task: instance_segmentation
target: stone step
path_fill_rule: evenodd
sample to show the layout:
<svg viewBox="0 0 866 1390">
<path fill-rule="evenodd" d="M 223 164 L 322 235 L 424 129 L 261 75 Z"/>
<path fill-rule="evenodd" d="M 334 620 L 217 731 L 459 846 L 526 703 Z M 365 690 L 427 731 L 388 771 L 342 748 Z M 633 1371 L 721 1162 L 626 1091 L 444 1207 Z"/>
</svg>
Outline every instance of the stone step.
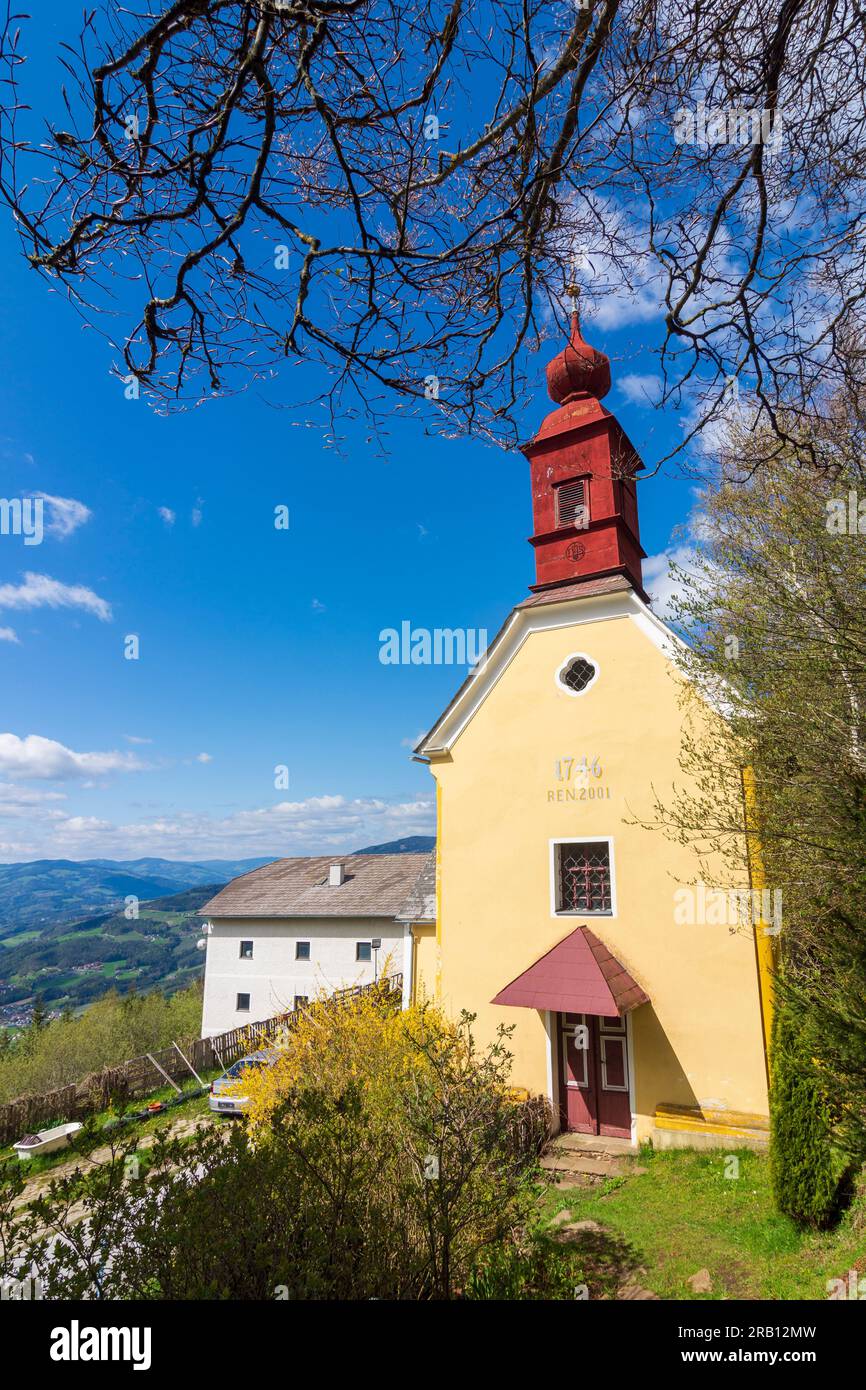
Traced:
<svg viewBox="0 0 866 1390">
<path fill-rule="evenodd" d="M 595 1153 L 583 1154 L 572 1151 L 560 1151 L 550 1150 L 541 1160 L 541 1167 L 549 1172 L 566 1175 L 575 1174 L 602 1178 L 621 1174 L 626 1171 L 625 1166 L 618 1157 L 606 1157 Z"/>
<path fill-rule="evenodd" d="M 572 1150 L 583 1153 L 599 1153 L 609 1156 L 620 1154 L 634 1154 L 636 1150 L 629 1139 L 606 1136 L 585 1134 L 574 1131 L 567 1131 L 556 1134 L 551 1146 L 558 1150 Z"/>
</svg>

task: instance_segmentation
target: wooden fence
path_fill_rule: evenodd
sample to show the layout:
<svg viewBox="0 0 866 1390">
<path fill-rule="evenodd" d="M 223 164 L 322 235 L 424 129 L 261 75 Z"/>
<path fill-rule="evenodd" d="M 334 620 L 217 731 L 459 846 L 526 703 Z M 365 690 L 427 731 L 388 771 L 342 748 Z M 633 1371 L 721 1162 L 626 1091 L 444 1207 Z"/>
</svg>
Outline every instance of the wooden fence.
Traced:
<svg viewBox="0 0 866 1390">
<path fill-rule="evenodd" d="M 0 1106 L 0 1148 L 26 1135 L 49 1125 L 80 1119 L 118 1103 L 144 1096 L 167 1085 L 163 1071 L 180 1085 L 193 1080 L 185 1061 L 173 1045 L 154 1053 L 129 1060 L 42 1095 L 21 1097 Z M 240 1058 L 265 1045 L 279 1033 L 292 1026 L 298 1015 L 298 1011 L 290 1011 L 262 1021 L 248 1024 L 212 1038 L 179 1039 L 178 1045 L 196 1072 L 201 1073 L 217 1067 L 227 1067 Z M 394 974 L 374 983 L 337 991 L 328 998 L 328 1004 L 337 1007 L 361 995 L 376 993 L 389 1002 L 402 995 L 402 974 Z"/>
</svg>

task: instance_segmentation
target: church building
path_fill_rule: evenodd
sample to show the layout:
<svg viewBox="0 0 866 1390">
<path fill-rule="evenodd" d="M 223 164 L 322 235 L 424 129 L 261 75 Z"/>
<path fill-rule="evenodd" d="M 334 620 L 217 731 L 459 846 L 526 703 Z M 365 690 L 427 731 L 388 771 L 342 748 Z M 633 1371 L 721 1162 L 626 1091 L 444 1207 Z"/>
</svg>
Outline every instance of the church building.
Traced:
<svg viewBox="0 0 866 1390">
<path fill-rule="evenodd" d="M 685 781 L 678 762 L 686 724 L 675 634 L 652 611 L 643 584 L 636 481 L 642 462 L 614 415 L 601 403 L 611 384 L 609 359 L 585 343 L 575 312 L 569 343 L 547 366 L 548 389 L 555 406 L 524 451 L 529 461 L 534 522 L 535 581 L 415 753 L 429 765 L 437 787 L 436 925 L 413 938 L 412 992 L 439 1002 L 452 1018 L 464 1009 L 476 1015 L 475 1036 L 482 1045 L 495 1039 L 499 1025 L 512 1025 L 513 1084 L 548 1097 L 560 1127 L 631 1144 L 650 1139 L 657 1146 L 764 1144 L 768 1128 L 767 1053 L 769 978 L 756 926 L 696 919 L 686 924 L 675 908 L 683 889 L 702 878 L 694 851 L 639 823 L 654 820 L 654 797 Z M 707 720 L 721 716 L 704 705 Z"/>
</svg>

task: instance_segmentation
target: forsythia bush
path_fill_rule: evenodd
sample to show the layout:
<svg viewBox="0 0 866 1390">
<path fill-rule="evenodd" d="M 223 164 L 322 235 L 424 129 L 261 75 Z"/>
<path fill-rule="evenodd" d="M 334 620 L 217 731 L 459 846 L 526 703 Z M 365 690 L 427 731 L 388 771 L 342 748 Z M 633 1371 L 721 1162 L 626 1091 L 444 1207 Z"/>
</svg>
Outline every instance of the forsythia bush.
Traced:
<svg viewBox="0 0 866 1390">
<path fill-rule="evenodd" d="M 533 1199 L 534 1162 L 547 1134 L 547 1113 L 536 1108 L 527 1139 L 525 1117 L 508 1088 L 510 1060 L 503 1037 L 484 1051 L 476 1048 L 468 1015 L 455 1024 L 430 1004 L 401 1011 L 385 1009 L 375 996 L 365 995 L 336 1007 L 324 1000 L 315 1002 L 282 1041 L 279 1061 L 244 1080 L 251 1145 L 281 1154 L 286 1168 L 302 1188 L 309 1227 L 329 1232 L 329 1282 L 335 1280 L 341 1296 L 447 1296 L 463 1286 L 480 1251 L 501 1239 L 523 1219 Z"/>
<path fill-rule="evenodd" d="M 35 1265 L 49 1299 L 413 1299 L 514 1296 L 531 1287 L 531 1297 L 571 1295 L 576 1273 L 555 1251 L 537 1252 L 525 1234 L 535 1203 L 535 1157 L 547 1134 L 546 1103 L 517 1103 L 507 1088 L 510 1059 L 502 1037 L 485 1050 L 475 1047 L 468 1015 L 455 1025 L 430 1006 L 395 1012 L 384 996 L 342 1004 L 315 1003 L 283 1041 L 279 1062 L 243 1080 L 251 1101 L 250 1124 L 211 1125 L 187 1140 L 167 1140 L 163 1133 L 146 1155 L 134 1155 L 134 1136 L 107 1162 L 58 1179 L 35 1211 L 22 1219 L 14 1204 L 22 1181 L 16 1165 L 0 1166 L 0 1275 Z"/>
</svg>

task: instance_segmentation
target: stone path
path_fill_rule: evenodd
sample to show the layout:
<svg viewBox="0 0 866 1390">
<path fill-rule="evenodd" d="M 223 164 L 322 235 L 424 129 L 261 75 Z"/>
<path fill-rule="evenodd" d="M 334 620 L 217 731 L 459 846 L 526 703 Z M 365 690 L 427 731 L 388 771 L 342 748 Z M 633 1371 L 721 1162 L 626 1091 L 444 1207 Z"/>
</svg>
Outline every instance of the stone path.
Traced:
<svg viewBox="0 0 866 1390">
<path fill-rule="evenodd" d="M 634 1164 L 632 1148 L 616 1141 L 596 1142 L 590 1145 L 582 1144 L 580 1135 L 568 1134 L 555 1138 L 541 1160 L 541 1165 L 559 1190 L 594 1187 L 611 1177 L 637 1176 L 648 1171 L 645 1167 Z M 616 1244 L 619 1238 L 594 1219 L 574 1220 L 571 1211 L 566 1209 L 559 1212 L 550 1223 L 551 1231 L 557 1241 L 598 1249 L 600 1245 Z M 614 1297 L 617 1301 L 660 1301 L 659 1296 L 644 1287 L 640 1281 L 646 1270 L 636 1267 L 624 1269 Z"/>
<path fill-rule="evenodd" d="M 111 1146 L 105 1145 L 84 1154 L 79 1154 L 35 1175 L 32 1179 L 27 1179 L 25 1188 L 12 1205 L 16 1209 L 30 1205 L 46 1192 L 53 1181 L 70 1176 L 77 1169 L 85 1169 L 90 1165 L 98 1165 L 110 1161 L 112 1154 Z M 179 1118 L 167 1127 L 172 1138 L 185 1138 L 212 1123 L 212 1116 L 199 1114 Z M 139 1149 L 147 1149 L 153 1145 L 156 1135 L 152 1131 L 143 1136 Z"/>
<path fill-rule="evenodd" d="M 630 1151 L 597 1149 L 585 1149 L 573 1142 L 575 1136 L 567 1136 L 569 1143 L 555 1139 L 541 1160 L 541 1167 L 549 1173 L 559 1188 L 594 1186 L 613 1176 L 636 1175 L 646 1172 L 646 1168 L 635 1165 L 631 1160 Z"/>
</svg>

